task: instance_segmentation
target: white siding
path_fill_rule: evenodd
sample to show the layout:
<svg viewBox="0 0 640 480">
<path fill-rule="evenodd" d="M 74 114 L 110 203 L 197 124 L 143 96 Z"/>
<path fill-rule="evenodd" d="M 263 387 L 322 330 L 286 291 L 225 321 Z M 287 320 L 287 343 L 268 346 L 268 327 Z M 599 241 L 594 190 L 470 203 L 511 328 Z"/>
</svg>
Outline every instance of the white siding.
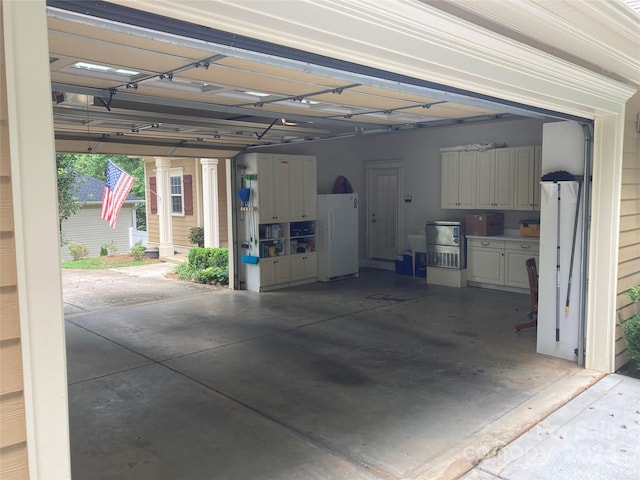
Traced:
<svg viewBox="0 0 640 480">
<path fill-rule="evenodd" d="M 129 227 L 133 226 L 133 205 L 125 204 L 120 212 L 115 229 L 111 229 L 106 221 L 101 219 L 101 205 L 87 205 L 62 223 L 65 240 L 84 244 L 89 247 L 89 257 L 99 256 L 101 246 L 113 240 L 120 254 L 129 252 Z M 61 251 L 61 257 L 64 261 L 72 258 L 67 247 L 62 246 Z"/>
</svg>

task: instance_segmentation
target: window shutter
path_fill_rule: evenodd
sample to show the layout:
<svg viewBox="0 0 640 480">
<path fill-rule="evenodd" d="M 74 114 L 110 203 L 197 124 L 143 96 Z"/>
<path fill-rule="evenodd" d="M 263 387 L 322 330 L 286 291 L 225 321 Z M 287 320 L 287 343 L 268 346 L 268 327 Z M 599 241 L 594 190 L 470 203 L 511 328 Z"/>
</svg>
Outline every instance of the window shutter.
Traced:
<svg viewBox="0 0 640 480">
<path fill-rule="evenodd" d="M 192 180 L 192 175 L 183 175 L 184 200 L 184 211 L 185 215 L 193 215 L 193 203 Z"/>
<path fill-rule="evenodd" d="M 149 194 L 151 213 L 153 214 L 157 214 L 157 200 L 156 177 L 149 177 Z"/>
</svg>

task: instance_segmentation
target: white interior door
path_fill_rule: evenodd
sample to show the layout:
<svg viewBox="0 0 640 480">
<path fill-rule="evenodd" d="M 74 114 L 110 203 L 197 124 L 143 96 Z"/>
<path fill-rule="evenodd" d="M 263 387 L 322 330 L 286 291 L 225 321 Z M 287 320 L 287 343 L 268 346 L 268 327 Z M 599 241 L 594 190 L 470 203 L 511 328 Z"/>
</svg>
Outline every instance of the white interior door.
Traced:
<svg viewBox="0 0 640 480">
<path fill-rule="evenodd" d="M 368 258 L 387 260 L 393 260 L 399 251 L 399 234 L 400 228 L 399 197 L 401 193 L 400 174 L 400 167 L 394 166 L 367 166 L 367 224 Z"/>
</svg>

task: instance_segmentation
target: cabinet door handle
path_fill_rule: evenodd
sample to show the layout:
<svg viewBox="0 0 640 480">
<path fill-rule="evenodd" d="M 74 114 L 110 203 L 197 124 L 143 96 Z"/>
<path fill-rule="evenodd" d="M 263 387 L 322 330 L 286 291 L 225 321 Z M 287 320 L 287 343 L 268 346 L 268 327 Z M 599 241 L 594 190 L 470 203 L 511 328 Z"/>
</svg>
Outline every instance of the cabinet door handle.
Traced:
<svg viewBox="0 0 640 480">
<path fill-rule="evenodd" d="M 521 245 L 519 246 L 523 249 L 528 249 L 532 246 L 528 245 Z"/>
<path fill-rule="evenodd" d="M 489 246 L 490 244 L 490 242 L 481 242 L 481 245 L 484 246 Z"/>
</svg>

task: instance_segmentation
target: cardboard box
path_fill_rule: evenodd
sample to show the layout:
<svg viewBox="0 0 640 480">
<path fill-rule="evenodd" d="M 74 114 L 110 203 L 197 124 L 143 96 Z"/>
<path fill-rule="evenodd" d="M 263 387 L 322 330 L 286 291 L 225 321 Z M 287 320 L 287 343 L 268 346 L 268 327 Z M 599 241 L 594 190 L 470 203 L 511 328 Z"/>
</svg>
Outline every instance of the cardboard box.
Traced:
<svg viewBox="0 0 640 480">
<path fill-rule="evenodd" d="M 522 220 L 520 223 L 520 237 L 540 237 L 540 225 L 539 220 Z"/>
<path fill-rule="evenodd" d="M 469 215 L 466 216 L 466 235 L 474 235 L 485 236 L 502 235 L 504 232 L 504 214 L 500 213 L 483 213 L 485 214 Z"/>
</svg>

